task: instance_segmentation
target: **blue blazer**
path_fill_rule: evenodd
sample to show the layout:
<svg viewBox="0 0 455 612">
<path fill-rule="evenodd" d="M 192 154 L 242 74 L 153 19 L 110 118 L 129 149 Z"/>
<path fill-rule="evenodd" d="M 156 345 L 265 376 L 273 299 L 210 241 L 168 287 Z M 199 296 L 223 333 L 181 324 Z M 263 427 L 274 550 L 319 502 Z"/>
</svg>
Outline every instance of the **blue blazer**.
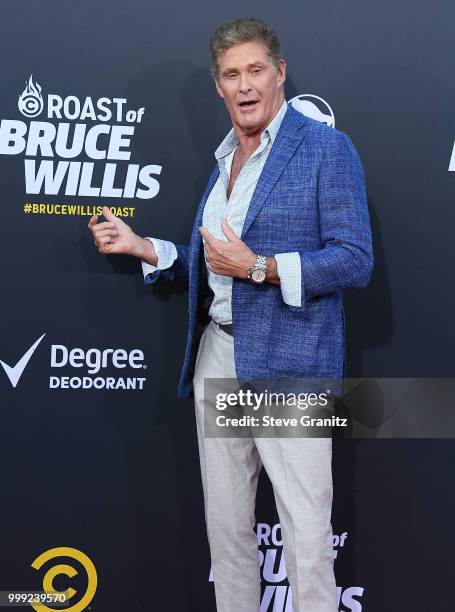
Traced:
<svg viewBox="0 0 455 612">
<path fill-rule="evenodd" d="M 302 306 L 288 306 L 283 300 L 280 287 L 269 283 L 255 285 L 247 280 L 233 278 L 232 307 L 236 374 L 240 381 L 275 377 L 338 378 L 344 375 L 344 320 L 341 290 L 348 287 L 363 287 L 369 282 L 373 264 L 372 244 L 363 170 L 358 154 L 351 141 L 345 134 L 307 117 L 289 105 L 258 182 L 247 213 L 241 238 L 256 253 L 267 255 L 298 251 L 301 259 Z M 144 281 L 151 284 L 161 277 L 170 280 L 184 280 L 189 286 L 189 309 L 188 334 L 178 393 L 180 399 L 192 396 L 192 379 L 199 340 L 206 323 L 211 292 L 208 288 L 202 241 L 198 228 L 202 225 L 202 213 L 209 194 L 217 179 L 219 172 L 217 165 L 211 174 L 197 212 L 189 245 L 176 245 L 178 257 L 171 268 L 148 275 Z"/>
</svg>

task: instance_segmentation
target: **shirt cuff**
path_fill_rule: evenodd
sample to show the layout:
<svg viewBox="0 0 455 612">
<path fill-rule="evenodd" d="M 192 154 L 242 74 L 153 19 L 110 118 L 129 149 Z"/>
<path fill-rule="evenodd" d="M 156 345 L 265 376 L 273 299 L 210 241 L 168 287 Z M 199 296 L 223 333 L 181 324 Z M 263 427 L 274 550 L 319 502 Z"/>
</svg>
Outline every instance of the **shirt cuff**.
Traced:
<svg viewBox="0 0 455 612">
<path fill-rule="evenodd" d="M 301 307 L 301 296 L 302 292 L 301 277 L 301 262 L 299 252 L 275 254 L 275 258 L 277 263 L 277 271 L 280 278 L 280 284 L 283 300 L 287 305 Z"/>
<path fill-rule="evenodd" d="M 178 257 L 177 250 L 174 243 L 164 240 L 147 237 L 144 238 L 153 244 L 158 259 L 157 261 L 157 265 L 155 266 L 141 259 L 142 272 L 143 272 L 144 280 L 148 274 L 152 274 L 158 270 L 162 270 L 170 268 Z"/>
</svg>

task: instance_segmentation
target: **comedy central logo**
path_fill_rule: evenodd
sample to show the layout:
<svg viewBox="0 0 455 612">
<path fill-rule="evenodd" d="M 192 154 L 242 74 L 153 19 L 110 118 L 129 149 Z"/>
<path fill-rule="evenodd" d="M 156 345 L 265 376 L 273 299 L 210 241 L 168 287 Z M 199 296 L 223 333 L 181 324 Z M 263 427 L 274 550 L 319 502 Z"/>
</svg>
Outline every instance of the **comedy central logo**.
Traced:
<svg viewBox="0 0 455 612">
<path fill-rule="evenodd" d="M 326 124 L 328 126 L 334 128 L 335 126 L 335 116 L 333 111 L 327 101 L 317 95 L 311 94 L 303 94 L 294 97 L 289 102 L 295 109 L 306 116 Z"/>
<path fill-rule="evenodd" d="M 67 562 L 55 564 L 48 568 L 43 578 L 43 589 L 46 594 L 52 595 L 51 600 L 56 604 L 60 603 L 59 607 L 70 612 L 81 612 L 87 609 L 96 594 L 98 581 L 96 569 L 90 558 L 84 553 L 77 549 L 69 547 L 57 547 L 44 552 L 35 559 L 31 565 L 36 571 L 48 565 L 56 559 L 63 558 Z M 83 595 L 74 605 L 72 601 L 80 591 L 70 587 L 65 591 L 58 591 L 54 585 L 54 580 L 62 575 L 70 579 L 76 578 L 80 574 L 79 565 L 84 569 L 82 576 L 86 577 L 82 579 Z M 31 604 L 32 608 L 38 612 L 55 612 L 55 608 L 48 607 L 41 601 Z M 61 601 L 67 601 L 69 605 L 62 606 Z M 70 560 L 71 566 L 66 560 Z"/>
<path fill-rule="evenodd" d="M 42 89 L 35 79 L 33 82 L 33 75 L 31 75 L 26 83 L 26 87 L 23 92 L 19 95 L 18 106 L 19 110 L 24 116 L 29 118 L 38 116 L 42 112 L 44 104 L 42 95 L 41 94 Z"/>
</svg>

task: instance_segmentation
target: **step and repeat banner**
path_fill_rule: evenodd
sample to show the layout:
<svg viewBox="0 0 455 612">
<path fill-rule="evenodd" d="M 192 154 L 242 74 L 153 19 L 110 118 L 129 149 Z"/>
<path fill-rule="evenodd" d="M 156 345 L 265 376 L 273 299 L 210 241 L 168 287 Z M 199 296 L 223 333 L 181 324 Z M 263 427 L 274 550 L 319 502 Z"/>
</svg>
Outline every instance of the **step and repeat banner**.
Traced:
<svg viewBox="0 0 455 612">
<path fill-rule="evenodd" d="M 208 40 L 216 27 L 228 19 L 256 15 L 276 28 L 288 66 L 286 97 L 298 110 L 347 133 L 356 145 L 365 168 L 375 248 L 375 271 L 368 289 L 346 292 L 348 375 L 355 377 L 453 377 L 455 291 L 453 281 L 455 209 L 454 38 L 455 7 L 452 2 L 384 1 L 229 2 L 226 6 L 199 0 L 190 3 L 169 1 L 29 2 L 18 0 L 1 5 L 0 172 L 2 285 L 0 335 L 1 444 L 0 604 L 18 603 L 20 593 L 69 590 L 68 610 L 191 612 L 216 610 L 203 507 L 193 403 L 175 399 L 187 325 L 187 293 L 183 287 L 160 284 L 144 286 L 139 262 L 127 257 L 99 255 L 87 228 L 88 219 L 106 205 L 140 234 L 186 243 L 197 206 L 214 162 L 214 151 L 231 125 L 209 74 Z M 451 439 L 377 440 L 335 440 L 333 458 L 334 475 L 333 542 L 340 612 L 452 610 L 451 577 L 455 496 L 452 486 L 455 446 Z M 256 513 L 263 588 L 261 611 L 292 611 L 282 552 L 281 532 L 269 480 L 261 474 Z M 35 609 L 57 609 L 58 599 L 32 603 Z"/>
</svg>

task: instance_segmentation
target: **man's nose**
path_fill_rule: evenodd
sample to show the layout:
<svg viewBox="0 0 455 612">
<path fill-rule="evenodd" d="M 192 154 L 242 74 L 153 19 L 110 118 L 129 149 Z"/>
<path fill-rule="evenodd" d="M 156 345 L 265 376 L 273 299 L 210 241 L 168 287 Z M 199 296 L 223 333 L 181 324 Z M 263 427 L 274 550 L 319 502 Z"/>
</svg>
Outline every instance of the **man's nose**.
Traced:
<svg viewBox="0 0 455 612">
<path fill-rule="evenodd" d="M 247 74 L 240 74 L 239 91 L 244 94 L 249 92 L 252 88 L 250 83 L 249 80 L 249 75 Z"/>
</svg>

